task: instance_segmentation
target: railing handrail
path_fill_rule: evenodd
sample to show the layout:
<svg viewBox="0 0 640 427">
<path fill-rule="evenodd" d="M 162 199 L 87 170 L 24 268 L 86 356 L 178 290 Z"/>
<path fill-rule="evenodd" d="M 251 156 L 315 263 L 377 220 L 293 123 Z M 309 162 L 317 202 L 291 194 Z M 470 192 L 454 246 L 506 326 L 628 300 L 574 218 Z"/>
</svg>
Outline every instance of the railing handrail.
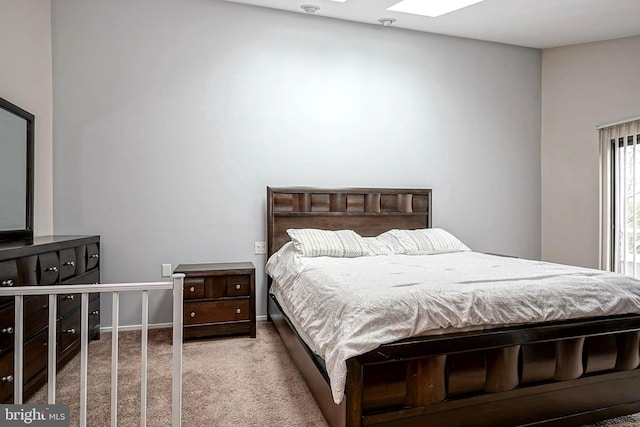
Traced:
<svg viewBox="0 0 640 427">
<path fill-rule="evenodd" d="M 149 282 L 127 283 L 103 284 L 83 284 L 61 285 L 34 285 L 14 287 L 0 287 L 0 297 L 7 296 L 26 295 L 24 296 L 50 294 L 78 293 L 117 292 L 137 291 L 148 290 L 168 290 L 173 289 L 173 281 L 167 281 L 165 282 Z"/>
</svg>

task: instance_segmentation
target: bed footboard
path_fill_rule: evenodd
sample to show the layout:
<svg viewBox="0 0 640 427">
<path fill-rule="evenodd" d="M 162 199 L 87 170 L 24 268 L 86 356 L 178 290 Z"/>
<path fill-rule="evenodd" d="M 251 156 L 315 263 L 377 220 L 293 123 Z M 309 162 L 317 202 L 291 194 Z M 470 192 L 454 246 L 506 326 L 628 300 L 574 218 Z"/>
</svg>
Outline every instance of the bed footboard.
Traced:
<svg viewBox="0 0 640 427">
<path fill-rule="evenodd" d="M 623 316 L 574 322 L 567 322 L 418 338 L 381 346 L 376 350 L 347 360 L 348 375 L 345 398 L 340 405 L 334 404 L 326 375 L 279 307 L 277 301 L 269 297 L 269 313 L 292 358 L 305 379 L 320 408 L 331 427 L 379 426 L 392 427 L 421 425 L 439 427 L 577 426 L 640 411 L 640 316 Z"/>
<path fill-rule="evenodd" d="M 347 399 L 347 426 L 364 426 L 373 425 L 396 426 L 422 425 L 455 427 L 460 426 L 577 425 L 640 411 L 640 331 L 640 316 L 629 316 L 612 319 L 592 320 L 581 323 L 561 322 L 549 325 L 422 338 L 383 346 L 376 350 L 348 360 Z"/>
</svg>

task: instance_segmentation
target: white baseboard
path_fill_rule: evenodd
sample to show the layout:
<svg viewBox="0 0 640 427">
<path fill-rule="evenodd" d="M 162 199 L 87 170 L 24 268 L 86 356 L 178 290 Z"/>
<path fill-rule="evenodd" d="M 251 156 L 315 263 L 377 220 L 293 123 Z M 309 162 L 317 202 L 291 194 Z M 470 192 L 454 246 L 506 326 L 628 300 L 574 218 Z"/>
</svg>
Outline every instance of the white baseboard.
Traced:
<svg viewBox="0 0 640 427">
<path fill-rule="evenodd" d="M 118 327 L 118 331 L 128 331 L 141 330 L 143 325 L 121 325 Z M 153 329 L 172 328 L 173 324 L 171 323 L 159 323 L 155 324 L 149 324 L 148 327 L 149 329 Z M 102 332 L 111 332 L 113 327 L 109 326 L 107 327 L 101 327 L 100 330 Z"/>
<path fill-rule="evenodd" d="M 119 331 L 130 331 L 141 330 L 142 325 L 138 324 L 139 325 L 120 325 L 118 328 Z M 149 324 L 148 327 L 149 329 L 153 329 L 172 328 L 173 323 L 157 323 L 155 324 Z M 267 321 L 267 315 L 256 316 L 256 321 Z M 111 332 L 113 327 L 109 326 L 107 327 L 101 327 L 100 330 L 102 332 Z"/>
</svg>

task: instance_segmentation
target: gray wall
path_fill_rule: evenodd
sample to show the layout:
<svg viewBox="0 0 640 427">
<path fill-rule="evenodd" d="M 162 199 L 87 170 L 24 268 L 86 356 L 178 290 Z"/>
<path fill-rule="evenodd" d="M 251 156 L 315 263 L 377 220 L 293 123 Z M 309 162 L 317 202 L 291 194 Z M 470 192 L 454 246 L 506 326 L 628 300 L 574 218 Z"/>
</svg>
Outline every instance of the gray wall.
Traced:
<svg viewBox="0 0 640 427">
<path fill-rule="evenodd" d="M 103 282 L 159 280 L 161 263 L 253 261 L 257 268 L 257 315 L 265 315 L 264 256 L 253 256 L 253 242 L 265 240 L 265 186 L 271 185 L 431 187 L 434 191 L 434 225 L 447 228 L 476 250 L 505 253 L 530 258 L 540 258 L 540 117 L 541 53 L 537 50 L 362 24 L 210 0 L 64 0 L 52 2 L 54 107 L 54 224 L 56 233 L 100 233 L 103 244 Z M 152 299 L 151 322 L 170 322 L 169 295 Z M 127 298 L 120 317 L 125 325 L 140 323 L 137 299 Z"/>
<path fill-rule="evenodd" d="M 53 233 L 52 132 L 52 58 L 51 35 L 51 6 L 49 0 L 0 0 L 0 96 L 35 115 L 35 157 L 34 234 L 39 235 L 47 235 Z"/>
<path fill-rule="evenodd" d="M 542 257 L 547 260 L 595 268 L 599 268 L 599 240 L 600 214 L 599 193 L 600 188 L 599 165 L 599 137 L 595 126 L 640 116 L 640 103 L 638 86 L 640 65 L 640 36 L 543 50 L 542 157 Z"/>
</svg>

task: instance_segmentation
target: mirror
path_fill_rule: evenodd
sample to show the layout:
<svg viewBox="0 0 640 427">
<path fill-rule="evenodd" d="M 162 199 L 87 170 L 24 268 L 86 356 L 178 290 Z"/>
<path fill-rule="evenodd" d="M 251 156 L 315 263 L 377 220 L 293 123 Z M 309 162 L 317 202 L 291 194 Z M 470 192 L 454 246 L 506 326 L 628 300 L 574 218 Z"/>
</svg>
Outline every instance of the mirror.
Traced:
<svg viewBox="0 0 640 427">
<path fill-rule="evenodd" d="M 33 210 L 34 176 L 34 115 L 9 102 L 4 99 L 0 98 L 0 241 L 6 240 L 33 239 Z"/>
</svg>

